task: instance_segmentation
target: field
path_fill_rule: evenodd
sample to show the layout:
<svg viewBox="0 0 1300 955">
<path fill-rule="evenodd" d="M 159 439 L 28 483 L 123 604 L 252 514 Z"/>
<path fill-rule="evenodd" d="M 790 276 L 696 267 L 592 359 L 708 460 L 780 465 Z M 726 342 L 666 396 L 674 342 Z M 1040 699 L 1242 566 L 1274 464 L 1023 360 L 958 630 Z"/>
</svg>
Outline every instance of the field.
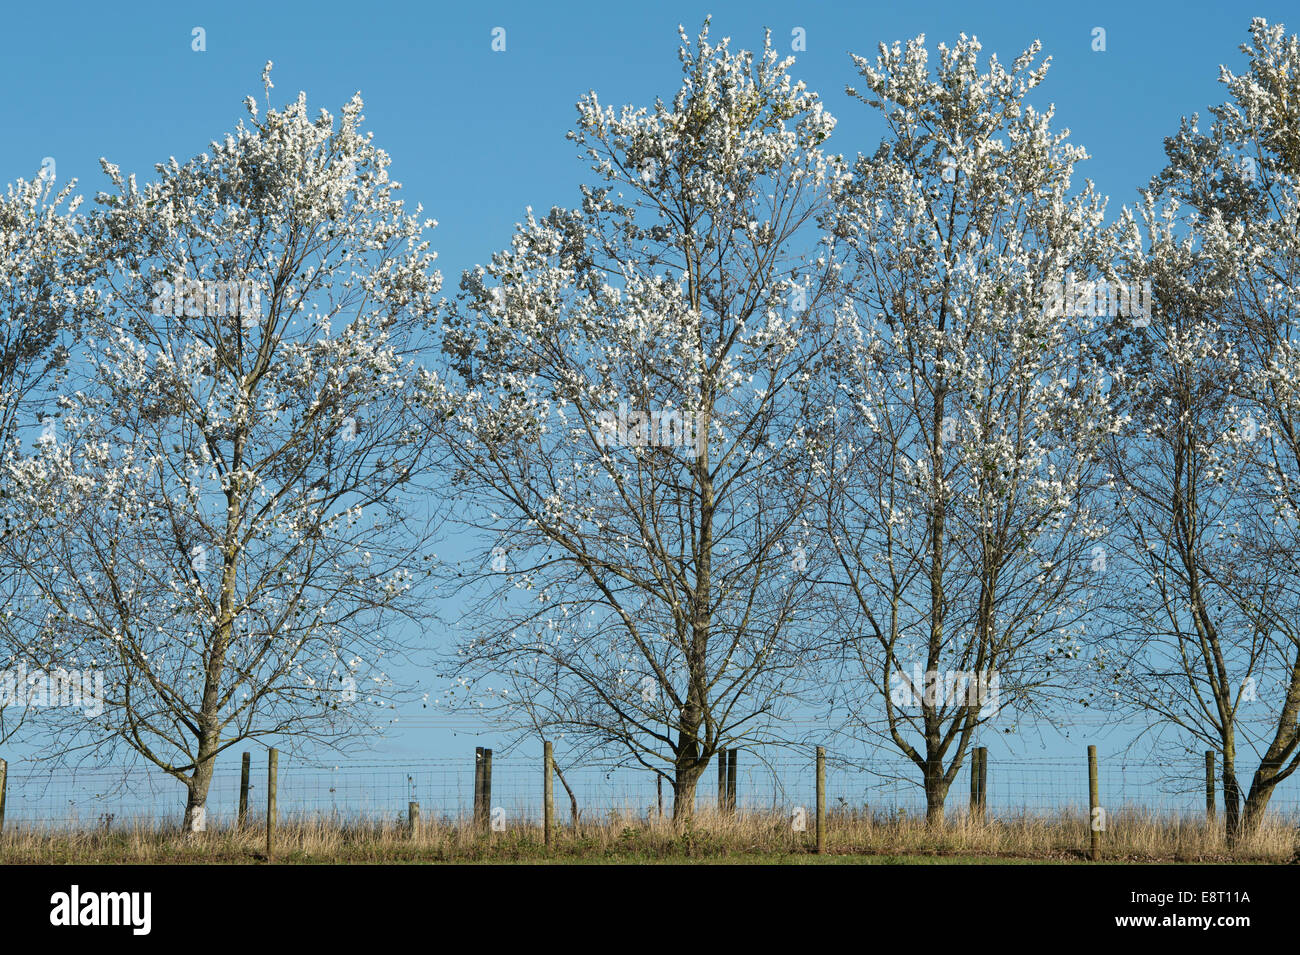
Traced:
<svg viewBox="0 0 1300 955">
<path fill-rule="evenodd" d="M 540 826 L 519 826 L 487 835 L 465 821 L 426 820 L 415 834 L 397 821 L 349 823 L 316 818 L 285 822 L 277 829 L 274 862 L 304 864 L 590 864 L 822 864 L 1085 863 L 1090 831 L 1079 815 L 1006 817 L 977 822 L 959 815 L 942 826 L 927 828 L 922 820 L 830 815 L 825 854 L 815 854 L 812 834 L 791 832 L 787 819 L 776 815 L 748 814 L 731 817 L 704 812 L 687 826 L 617 815 L 584 823 L 578 833 L 568 826 L 558 827 L 550 851 L 545 847 Z M 76 831 L 13 827 L 0 836 L 0 864 L 243 864 L 267 862 L 265 829 L 225 827 L 187 836 L 152 821 L 139 821 L 107 830 Z M 1290 863 L 1297 858 L 1297 831 L 1279 819 L 1270 820 L 1249 840 L 1230 851 L 1220 831 L 1210 831 L 1202 819 L 1123 811 L 1111 815 L 1103 840 L 1103 863 Z"/>
</svg>

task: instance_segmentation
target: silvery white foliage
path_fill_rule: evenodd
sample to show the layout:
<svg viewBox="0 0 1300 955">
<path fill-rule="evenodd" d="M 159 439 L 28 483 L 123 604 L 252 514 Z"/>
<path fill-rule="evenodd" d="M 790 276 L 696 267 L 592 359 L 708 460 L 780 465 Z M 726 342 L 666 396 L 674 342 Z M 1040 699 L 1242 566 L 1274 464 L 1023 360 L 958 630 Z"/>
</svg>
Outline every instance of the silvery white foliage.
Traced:
<svg viewBox="0 0 1300 955">
<path fill-rule="evenodd" d="M 1204 197 L 1213 218 L 1205 239 L 1232 280 L 1231 329 L 1240 339 L 1245 358 L 1247 386 L 1260 409 L 1259 444 L 1247 428 L 1236 435 L 1240 453 L 1264 470 L 1260 486 L 1267 489 L 1267 506 L 1260 509 L 1268 522 L 1268 537 L 1294 553 L 1300 525 L 1300 368 L 1300 118 L 1300 37 L 1286 34 L 1282 25 L 1256 18 L 1251 25 L 1252 44 L 1243 46 L 1251 69 L 1241 76 L 1223 68 L 1220 77 L 1233 99 L 1213 111 L 1216 118 L 1210 137 L 1220 153 L 1250 154 L 1256 159 L 1255 176 L 1239 173 L 1231 179 L 1249 199 L 1241 204 L 1226 203 L 1220 194 Z"/>
<path fill-rule="evenodd" d="M 882 114 L 888 133 L 877 151 L 859 158 L 830 224 L 846 262 L 840 332 L 828 399 L 838 412 L 827 440 L 826 513 L 845 594 L 841 613 L 862 678 L 877 692 L 850 707 L 849 722 L 878 732 L 912 760 L 925 780 L 929 811 L 937 814 L 979 725 L 997 714 L 961 703 L 898 707 L 890 679 L 920 662 L 922 670 L 998 672 L 1001 711 L 1031 708 L 1041 701 L 1076 648 L 1085 617 L 1090 553 L 1106 531 L 1095 492 L 1107 482 L 1095 459 L 1102 442 L 1119 424 L 1109 405 L 1098 318 L 1053 306 L 1050 290 L 1063 282 L 1108 277 L 1102 201 L 1089 183 L 1075 184 L 1074 165 L 1086 155 L 1025 99 L 1047 72 L 1036 42 L 1006 69 L 994 55 L 981 67 L 979 41 L 963 35 L 932 62 L 923 37 L 881 48 L 874 61 L 854 56 L 865 88 L 849 92 Z"/>
<path fill-rule="evenodd" d="M 0 521 L 0 597 L 5 609 L 0 620 L 0 670 L 25 663 L 34 670 L 50 663 L 30 632 L 15 617 L 14 607 L 34 598 L 23 568 L 39 557 L 26 531 L 32 515 L 20 504 L 19 489 L 10 484 L 9 473 L 15 462 L 32 453 L 33 443 L 57 434 L 62 411 L 57 392 L 66 372 L 69 347 L 76 340 L 84 316 L 94 309 L 97 299 L 87 280 L 90 268 L 78 228 L 79 197 L 74 196 L 75 182 L 57 188 L 52 179 L 41 177 L 9 184 L 0 199 Z M 28 714 L 0 702 L 0 741 L 4 741 Z"/>
<path fill-rule="evenodd" d="M 346 103 L 337 122 L 325 111 L 311 117 L 303 94 L 282 110 L 268 108 L 188 162 L 169 160 L 143 185 L 104 161 L 115 190 L 101 194 L 87 234 L 104 262 L 102 314 L 91 324 L 77 379 L 67 391 L 62 439 L 14 468 L 29 507 L 45 515 L 47 561 L 34 571 L 42 602 L 24 610 L 53 644 L 71 646 L 82 665 L 105 668 L 110 699 L 102 720 L 63 727 L 78 743 L 127 747 L 187 784 L 191 811 L 202 806 L 216 753 L 244 738 L 274 734 L 340 742 L 370 725 L 395 692 L 386 662 L 403 644 L 401 626 L 422 612 L 419 594 L 428 574 L 430 509 L 420 492 L 429 462 L 427 417 L 434 379 L 416 359 L 435 314 L 440 281 L 425 232 L 435 224 L 406 209 L 388 172 L 389 159 L 362 130 L 361 97 Z M 214 291 L 233 281 L 260 293 L 222 300 Z"/>
<path fill-rule="evenodd" d="M 35 425 L 44 414 L 57 414 L 57 407 L 37 390 L 51 381 L 66 365 L 68 340 L 76 334 L 79 318 L 95 306 L 94 292 L 85 280 L 88 265 L 77 226 L 77 210 L 82 199 L 74 195 L 75 181 L 57 189 L 52 179 L 40 177 L 31 181 L 21 180 L 9 185 L 0 201 L 0 357 L 0 434 L 7 452 L 21 427 Z"/>
<path fill-rule="evenodd" d="M 1273 176 L 1291 177 L 1292 183 L 1300 166 L 1300 119 L 1297 115 L 1297 99 L 1300 95 L 1300 78 L 1296 71 L 1300 58 L 1300 35 L 1287 34 L 1283 24 L 1270 24 L 1262 18 L 1254 18 L 1250 26 L 1251 43 L 1241 45 L 1241 52 L 1247 56 L 1248 70 L 1238 75 L 1224 66 L 1220 66 L 1220 80 L 1226 87 L 1233 100 L 1213 111 L 1224 140 L 1248 149 L 1262 168 L 1265 189 Z"/>
<path fill-rule="evenodd" d="M 691 811 L 695 781 L 715 749 L 744 731 L 758 738 L 787 707 L 795 678 L 816 662 L 798 548 L 807 535 L 809 435 L 822 411 L 809 400 L 815 365 L 828 340 L 826 294 L 834 270 L 815 225 L 841 167 L 819 148 L 834 126 L 815 95 L 793 80 L 769 41 L 755 54 L 710 43 L 707 24 L 693 44 L 682 34 L 682 86 L 672 100 L 646 108 L 610 109 L 593 92 L 580 100 L 574 140 L 597 175 L 577 207 L 527 215 L 507 249 L 465 274 L 442 341 L 452 363 L 445 432 L 469 524 L 484 543 L 483 565 L 460 569 L 484 597 L 473 606 L 447 698 L 496 707 L 501 718 L 649 766 L 675 781 L 679 813 Z M 679 417 L 692 425 L 679 431 L 659 425 Z"/>
</svg>

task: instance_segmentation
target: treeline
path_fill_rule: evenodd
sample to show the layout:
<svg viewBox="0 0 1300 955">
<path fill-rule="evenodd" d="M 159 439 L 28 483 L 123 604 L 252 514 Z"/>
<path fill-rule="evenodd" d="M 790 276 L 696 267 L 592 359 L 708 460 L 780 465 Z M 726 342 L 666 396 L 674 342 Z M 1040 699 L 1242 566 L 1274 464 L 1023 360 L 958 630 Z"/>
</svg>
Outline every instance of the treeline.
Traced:
<svg viewBox="0 0 1300 955">
<path fill-rule="evenodd" d="M 124 749 L 186 784 L 188 826 L 198 826 L 216 758 L 247 738 L 300 739 L 339 745 L 366 736 L 413 690 L 394 661 L 415 650 L 438 655 L 436 706 L 472 707 L 511 732 L 555 739 L 562 764 L 597 758 L 641 765 L 672 783 L 676 816 L 689 817 L 698 780 L 719 750 L 799 743 L 798 725 L 892 745 L 914 764 L 933 821 L 978 738 L 1034 713 L 1068 721 L 1080 706 L 1145 717 L 1164 745 L 1216 749 L 1230 837 L 1255 830 L 1276 786 L 1295 771 L 1299 738 L 1300 356 L 1294 330 L 1300 257 L 1300 43 L 1281 26 L 1252 21 L 1244 73 L 1220 70 L 1227 95 L 1204 132 L 1188 118 L 1165 140 L 1166 166 L 1115 216 L 1077 168 L 1086 155 L 1034 101 L 1048 70 L 1036 44 L 1006 66 L 967 37 L 932 54 L 921 37 L 853 60 L 852 98 L 884 120 L 883 141 L 851 158 L 835 151 L 834 120 L 767 41 L 754 53 L 682 34 L 680 90 L 643 109 L 614 109 L 586 95 L 570 136 L 593 174 L 574 206 L 526 217 L 505 246 L 443 298 L 423 210 L 407 211 L 353 99 L 339 117 L 308 115 L 304 96 L 280 110 L 268 104 L 198 158 L 161 164 L 146 185 L 104 163 L 110 186 L 87 213 L 48 177 L 11 186 L 0 207 L 3 429 L 2 663 L 36 671 L 103 670 L 103 707 L 5 706 L 1 735 L 43 734 L 51 755 Z"/>
</svg>

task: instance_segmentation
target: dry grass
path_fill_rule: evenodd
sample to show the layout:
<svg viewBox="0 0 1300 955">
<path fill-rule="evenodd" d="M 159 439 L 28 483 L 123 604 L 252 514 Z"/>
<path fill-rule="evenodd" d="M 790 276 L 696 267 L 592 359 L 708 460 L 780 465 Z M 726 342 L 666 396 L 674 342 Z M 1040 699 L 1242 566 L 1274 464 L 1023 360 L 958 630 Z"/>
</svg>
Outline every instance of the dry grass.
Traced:
<svg viewBox="0 0 1300 955">
<path fill-rule="evenodd" d="M 676 862 L 921 861 L 1083 861 L 1090 838 L 1085 818 L 1078 814 L 1005 816 L 979 823 L 963 815 L 951 817 L 942 827 L 926 827 L 923 820 L 833 812 L 828 823 L 828 856 L 812 857 L 812 833 L 792 833 L 787 817 L 771 813 L 745 813 L 729 817 L 702 810 L 688 826 L 616 813 L 585 822 L 577 834 L 568 825 L 557 827 L 556 845 L 548 854 L 538 825 L 521 825 L 484 837 L 464 821 L 427 819 L 414 837 L 401 822 L 351 822 L 321 818 L 283 823 L 277 831 L 276 863 Z M 188 837 L 155 822 L 142 820 L 108 830 L 77 831 L 9 826 L 0 838 L 0 862 L 8 864 L 249 863 L 265 861 L 265 830 L 224 828 Z M 1220 831 L 1210 831 L 1201 819 L 1127 810 L 1111 814 L 1103 840 L 1103 859 L 1112 862 L 1291 862 L 1297 855 L 1297 830 L 1276 817 L 1234 851 L 1229 850 Z"/>
</svg>

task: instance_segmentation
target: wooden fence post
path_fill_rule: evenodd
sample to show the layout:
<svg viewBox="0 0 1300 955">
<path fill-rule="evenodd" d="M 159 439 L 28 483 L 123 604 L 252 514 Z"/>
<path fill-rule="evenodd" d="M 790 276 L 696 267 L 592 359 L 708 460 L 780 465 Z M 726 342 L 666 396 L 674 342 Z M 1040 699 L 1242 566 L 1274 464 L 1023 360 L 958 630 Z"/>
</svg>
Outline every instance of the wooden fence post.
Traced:
<svg viewBox="0 0 1300 955">
<path fill-rule="evenodd" d="M 1213 829 L 1215 823 L 1215 755 L 1213 750 L 1206 750 L 1205 755 L 1206 813 L 1207 825 Z"/>
<path fill-rule="evenodd" d="M 420 831 L 421 820 L 420 813 L 420 803 L 413 801 L 408 801 L 408 826 L 411 837 L 417 836 Z"/>
<path fill-rule="evenodd" d="M 970 770 L 970 796 L 969 811 L 972 821 L 978 818 L 979 765 L 979 748 L 974 748 L 971 753 Z"/>
<path fill-rule="evenodd" d="M 475 825 L 481 832 L 490 833 L 491 817 L 491 786 L 492 752 L 490 748 L 476 747 L 475 815 Z"/>
<path fill-rule="evenodd" d="M 544 844 L 547 850 L 552 848 L 553 842 L 554 820 L 553 761 L 553 744 L 549 741 L 544 741 L 544 784 L 543 788 L 544 806 Z"/>
<path fill-rule="evenodd" d="M 277 819 L 278 749 L 270 748 L 268 752 L 268 778 L 267 801 L 266 840 L 266 853 L 268 862 L 273 861 L 274 843 Z"/>
<path fill-rule="evenodd" d="M 657 802 L 658 816 L 659 820 L 662 821 L 664 817 L 663 782 L 663 777 L 660 775 L 656 775 Z"/>
<path fill-rule="evenodd" d="M 735 814 L 737 806 L 737 764 L 738 750 L 732 747 L 728 752 L 727 787 L 727 810 L 729 814 Z"/>
<path fill-rule="evenodd" d="M 826 820 L 825 750 L 823 746 L 816 746 L 816 851 L 819 855 L 824 852 L 825 844 Z"/>
<path fill-rule="evenodd" d="M 237 827 L 242 830 L 246 826 L 251 765 L 251 752 L 242 753 L 240 790 L 238 806 Z"/>
<path fill-rule="evenodd" d="M 988 754 L 987 747 L 980 747 L 980 779 L 979 808 L 982 820 L 987 816 L 987 792 L 988 770 Z"/>
<path fill-rule="evenodd" d="M 987 747 L 978 747 L 972 750 L 972 758 L 970 770 L 971 776 L 970 812 L 973 820 L 983 821 L 986 812 L 987 802 L 986 796 L 987 790 Z"/>
<path fill-rule="evenodd" d="M 3 832 L 4 823 L 7 783 L 7 763 L 4 759 L 0 759 L 0 833 Z"/>
<path fill-rule="evenodd" d="M 1105 819 L 1104 812 L 1099 803 L 1099 785 L 1097 751 L 1096 745 L 1088 745 L 1089 801 L 1089 817 L 1091 861 L 1100 861 L 1101 855 L 1101 834 Z"/>
<path fill-rule="evenodd" d="M 492 795 L 492 751 L 489 747 L 484 749 L 484 771 L 483 780 L 484 802 L 484 823 L 490 835 L 491 829 Z"/>
<path fill-rule="evenodd" d="M 718 798 L 718 811 L 719 815 L 725 814 L 727 807 L 727 774 L 728 752 L 726 748 L 720 748 L 717 752 Z"/>
<path fill-rule="evenodd" d="M 481 828 L 484 814 L 483 805 L 483 789 L 484 747 L 475 747 L 475 768 L 473 798 L 473 825 L 477 828 Z"/>
</svg>

